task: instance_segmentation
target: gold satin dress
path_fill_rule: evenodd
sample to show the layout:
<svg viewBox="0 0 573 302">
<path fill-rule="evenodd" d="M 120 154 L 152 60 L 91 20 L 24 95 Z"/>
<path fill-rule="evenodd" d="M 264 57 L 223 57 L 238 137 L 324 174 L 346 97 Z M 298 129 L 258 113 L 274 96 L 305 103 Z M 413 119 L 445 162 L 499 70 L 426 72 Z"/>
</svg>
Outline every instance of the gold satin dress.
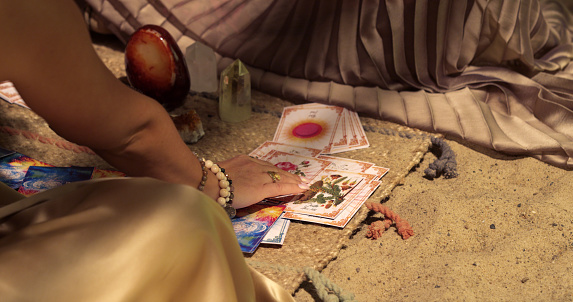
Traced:
<svg viewBox="0 0 573 302">
<path fill-rule="evenodd" d="M 25 198 L 3 184 L 0 188 L 1 204 L 9 204 L 0 208 L 0 301 L 107 301 L 295 301 L 284 289 L 246 264 L 229 220 L 222 208 L 206 195 L 192 187 L 167 183 L 148 178 L 115 178 L 73 183 Z"/>
</svg>

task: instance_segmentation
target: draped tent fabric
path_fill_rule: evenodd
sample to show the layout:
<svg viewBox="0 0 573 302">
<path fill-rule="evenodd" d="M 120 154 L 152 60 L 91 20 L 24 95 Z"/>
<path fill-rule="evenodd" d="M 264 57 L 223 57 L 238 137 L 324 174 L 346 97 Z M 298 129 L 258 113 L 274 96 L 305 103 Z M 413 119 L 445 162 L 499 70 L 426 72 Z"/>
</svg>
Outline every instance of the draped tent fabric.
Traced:
<svg viewBox="0 0 573 302">
<path fill-rule="evenodd" d="M 218 55 L 219 71 L 238 58 L 246 64 L 251 74 L 253 87 L 264 92 L 291 100 L 326 103 L 346 107 L 362 113 L 427 131 L 442 133 L 508 154 L 532 156 L 553 165 L 573 169 L 573 65 L 569 64 L 573 56 L 573 15 L 565 0 L 530 0 L 512 1 L 492 0 L 374 1 L 216 0 L 129 0 L 84 0 L 89 6 L 91 15 L 125 42 L 136 29 L 145 24 L 156 24 L 165 27 L 184 49 L 197 40 L 213 48 Z"/>
</svg>

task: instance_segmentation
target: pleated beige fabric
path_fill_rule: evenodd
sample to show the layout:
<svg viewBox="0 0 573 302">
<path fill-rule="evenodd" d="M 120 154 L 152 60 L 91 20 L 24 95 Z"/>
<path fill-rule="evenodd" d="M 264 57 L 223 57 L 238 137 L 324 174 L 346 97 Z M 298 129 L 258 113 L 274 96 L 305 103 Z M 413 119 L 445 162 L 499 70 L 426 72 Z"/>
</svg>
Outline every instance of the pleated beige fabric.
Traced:
<svg viewBox="0 0 573 302">
<path fill-rule="evenodd" d="M 384 119 L 429 131 L 444 133 L 505 153 L 533 156 L 551 164 L 566 168 L 573 168 L 573 66 L 569 64 L 573 56 L 573 16 L 566 6 L 570 0 L 437 0 L 433 1 L 309 0 L 85 0 L 92 8 L 91 14 L 125 42 L 133 31 L 143 24 L 158 24 L 168 29 L 183 49 L 197 40 L 214 48 L 219 55 L 220 71 L 238 57 L 247 64 L 252 76 L 253 87 L 279 97 L 340 105 Z"/>
<path fill-rule="evenodd" d="M 223 210 L 214 201 L 195 189 L 187 186 L 170 184 L 151 179 L 142 178 L 126 179 L 104 179 L 70 184 L 20 200 L 0 209 L 0 301 L 9 301 L 203 301 L 293 301 L 292 297 L 278 285 L 247 266 L 228 218 Z"/>
</svg>

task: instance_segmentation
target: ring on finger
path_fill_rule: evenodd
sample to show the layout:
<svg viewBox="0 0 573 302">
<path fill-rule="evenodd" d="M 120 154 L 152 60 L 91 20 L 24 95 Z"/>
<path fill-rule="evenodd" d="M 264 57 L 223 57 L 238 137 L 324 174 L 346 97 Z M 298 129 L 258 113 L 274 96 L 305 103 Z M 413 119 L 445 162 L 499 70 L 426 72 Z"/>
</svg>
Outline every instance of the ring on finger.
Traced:
<svg viewBox="0 0 573 302">
<path fill-rule="evenodd" d="M 271 178 L 273 183 L 275 183 L 281 180 L 281 179 L 280 175 L 276 172 L 272 171 L 268 171 L 266 172 Z"/>
</svg>

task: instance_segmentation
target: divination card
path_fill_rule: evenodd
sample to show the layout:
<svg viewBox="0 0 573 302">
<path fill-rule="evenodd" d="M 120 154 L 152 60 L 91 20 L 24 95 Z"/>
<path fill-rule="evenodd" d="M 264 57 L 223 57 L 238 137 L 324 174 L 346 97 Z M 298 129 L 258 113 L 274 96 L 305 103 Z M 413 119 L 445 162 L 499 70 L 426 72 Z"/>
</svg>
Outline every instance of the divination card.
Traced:
<svg viewBox="0 0 573 302">
<path fill-rule="evenodd" d="M 347 129 L 348 120 L 346 117 L 346 113 L 348 110 L 343 108 L 343 112 L 342 112 L 338 126 L 335 132 L 334 137 L 333 144 L 330 153 L 334 153 L 343 152 L 348 150 Z"/>
<path fill-rule="evenodd" d="M 21 106 L 30 109 L 28 106 L 23 100 L 17 91 L 12 82 L 8 81 L 3 81 L 1 82 L 0 83 L 0 99 L 2 99 L 6 101 L 7 102 Z"/>
<path fill-rule="evenodd" d="M 328 169 L 345 171 L 356 172 L 365 172 L 371 167 L 375 165 L 372 163 L 361 161 L 350 159 L 324 155 L 321 155 L 316 158 L 327 160 L 331 162 L 331 164 Z"/>
<path fill-rule="evenodd" d="M 320 149 L 322 153 L 328 153 L 332 148 L 335 132 L 342 114 L 343 108 L 334 106 L 326 106 L 318 108 L 299 106 L 284 107 L 273 141 L 293 145 L 316 149 Z"/>
<path fill-rule="evenodd" d="M 53 166 L 29 157 L 20 153 L 15 152 L 4 156 L 0 160 L 0 181 L 6 184 L 13 189 L 16 190 L 20 187 L 26 175 L 26 173 L 31 166 L 38 166 L 51 167 Z"/>
<path fill-rule="evenodd" d="M 328 160 L 311 157 L 292 154 L 280 151 L 273 150 L 259 159 L 269 162 L 278 168 L 296 175 L 302 176 L 308 179 L 312 179 L 326 168 L 332 164 Z"/>
<path fill-rule="evenodd" d="M 364 171 L 366 172 L 364 173 L 377 175 L 377 178 L 374 180 L 378 180 L 380 179 L 388 173 L 389 169 L 390 168 L 381 167 L 377 166 L 373 166 Z"/>
<path fill-rule="evenodd" d="M 353 116 L 351 116 L 356 114 L 356 113 L 347 109 L 344 109 L 343 114 L 344 124 L 340 127 L 344 137 L 344 141 L 338 140 L 339 144 L 335 144 L 331 150 L 329 154 L 339 153 L 348 151 L 356 149 L 358 139 L 357 138 Z"/>
<path fill-rule="evenodd" d="M 330 154 L 344 152 L 352 150 L 360 149 L 369 147 L 369 143 L 357 113 L 349 110 L 345 110 L 344 114 L 346 123 L 345 124 L 347 135 L 347 146 L 340 146 L 332 149 Z"/>
<path fill-rule="evenodd" d="M 124 177 L 127 175 L 124 173 L 119 171 L 113 170 L 104 169 L 94 168 L 93 170 L 92 179 L 102 178 L 117 177 Z"/>
<path fill-rule="evenodd" d="M 311 189 L 304 193 L 302 197 L 288 203 L 285 212 L 292 212 L 302 214 L 313 215 L 333 219 L 353 200 L 347 194 L 360 185 L 364 186 L 372 181 L 377 176 L 369 174 L 355 172 L 341 171 L 326 169 L 319 175 L 313 179 Z"/>
<path fill-rule="evenodd" d="M 362 190 L 355 192 L 348 193 L 355 196 L 349 196 L 352 200 L 342 212 L 338 216 L 333 219 L 314 216 L 311 215 L 299 214 L 291 212 L 285 212 L 283 216 L 284 219 L 290 219 L 310 222 L 344 228 L 364 203 L 380 185 L 380 181 L 370 181 Z"/>
<path fill-rule="evenodd" d="M 290 225 L 290 220 L 281 218 L 279 218 L 271 228 L 265 236 L 261 242 L 261 244 L 283 245 L 288 229 Z"/>
<path fill-rule="evenodd" d="M 360 143 L 358 137 L 358 133 L 357 126 L 355 123 L 355 117 L 357 117 L 357 113 L 352 111 L 347 111 L 347 115 L 346 115 L 348 122 L 348 137 L 349 135 L 348 144 L 349 148 L 353 148 L 354 147 L 359 146 Z"/>
<path fill-rule="evenodd" d="M 28 170 L 22 184 L 18 190 L 23 195 L 28 196 L 47 190 L 55 188 L 71 182 L 88 180 L 91 178 L 93 171 L 93 167 L 47 167 L 31 166 Z"/>
<path fill-rule="evenodd" d="M 346 115 L 350 111 L 342 107 L 336 107 L 338 108 L 342 108 L 342 111 L 340 115 L 340 119 L 335 130 L 334 134 L 332 146 L 328 154 L 344 152 L 350 150 L 348 144 L 348 130 L 352 125 L 350 118 Z M 296 105 L 302 108 L 319 110 L 330 107 L 331 108 L 336 106 L 329 105 L 317 103 L 309 103 L 307 104 Z"/>
<path fill-rule="evenodd" d="M 351 142 L 350 145 L 352 150 L 360 149 L 369 147 L 369 142 L 367 138 L 359 117 L 357 113 L 355 112 L 350 112 L 349 116 L 351 117 L 351 120 L 353 124 L 353 128 L 355 132 L 356 138 L 356 140 Z"/>
<path fill-rule="evenodd" d="M 2 158 L 2 157 L 16 153 L 15 151 L 7 150 L 9 149 L 0 148 L 0 158 Z"/>
<path fill-rule="evenodd" d="M 369 143 L 357 113 L 353 111 L 343 108 L 340 119 L 334 134 L 333 145 L 330 151 L 322 153 L 332 154 L 344 152 L 352 150 L 360 149 L 369 147 Z M 302 108 L 309 109 L 313 109 L 329 107 L 337 107 L 334 106 L 316 103 L 308 103 L 310 104 L 296 105 Z M 341 106 L 336 108 L 342 108 Z"/>
<path fill-rule="evenodd" d="M 265 236 L 282 213 L 285 207 L 284 205 L 268 206 L 256 204 L 245 208 L 237 210 L 237 217 L 232 219 L 232 224 L 240 246 L 241 250 L 246 253 L 253 253 L 259 245 Z"/>
<path fill-rule="evenodd" d="M 263 156 L 273 150 L 286 152 L 287 153 L 305 156 L 315 157 L 321 154 L 321 150 L 318 149 L 308 148 L 280 143 L 271 141 L 267 141 L 260 145 L 248 155 L 257 158 L 259 158 Z"/>
</svg>

